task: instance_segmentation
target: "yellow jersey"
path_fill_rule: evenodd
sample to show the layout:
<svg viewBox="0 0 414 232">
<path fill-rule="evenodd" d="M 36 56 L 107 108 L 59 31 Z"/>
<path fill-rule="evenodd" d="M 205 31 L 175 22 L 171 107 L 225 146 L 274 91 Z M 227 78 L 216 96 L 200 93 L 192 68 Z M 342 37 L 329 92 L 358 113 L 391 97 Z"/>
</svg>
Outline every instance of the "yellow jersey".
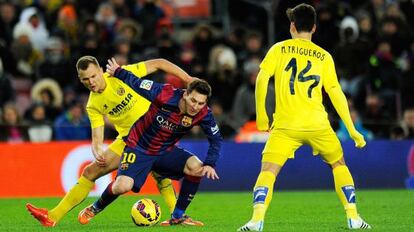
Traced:
<svg viewBox="0 0 414 232">
<path fill-rule="evenodd" d="M 303 131 L 310 131 L 324 129 L 330 127 L 327 113 L 322 103 L 322 86 L 326 89 L 339 86 L 332 56 L 326 51 L 309 40 L 296 38 L 287 40 L 277 43 L 271 47 L 260 65 L 261 71 L 263 71 L 268 75 L 259 75 L 257 82 L 256 90 L 257 120 L 258 128 L 267 128 L 268 118 L 265 109 L 265 104 L 264 100 L 266 95 L 268 80 L 258 80 L 261 78 L 274 76 L 275 82 L 275 87 L 276 109 L 273 115 L 274 120 L 272 128 L 287 129 Z"/>
<path fill-rule="evenodd" d="M 108 120 L 113 123 L 120 137 L 127 135 L 133 123 L 145 113 L 149 109 L 150 102 L 138 94 L 118 78 L 112 77 L 108 73 L 104 73 L 104 78 L 107 86 L 102 93 L 97 93 L 91 92 L 88 101 L 86 108 L 91 124 L 91 128 L 96 128 L 104 125 L 104 116 L 107 116 Z M 144 61 L 139 63 L 125 66 L 122 67 L 140 78 L 148 74 L 146 68 Z"/>
</svg>

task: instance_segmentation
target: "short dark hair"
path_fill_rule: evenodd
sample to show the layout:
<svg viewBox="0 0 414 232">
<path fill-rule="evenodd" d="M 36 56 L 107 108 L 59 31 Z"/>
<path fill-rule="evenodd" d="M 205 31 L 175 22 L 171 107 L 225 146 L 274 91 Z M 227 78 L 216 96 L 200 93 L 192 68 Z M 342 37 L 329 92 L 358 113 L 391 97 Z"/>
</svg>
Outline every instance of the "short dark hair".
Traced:
<svg viewBox="0 0 414 232">
<path fill-rule="evenodd" d="M 295 24 L 296 30 L 299 32 L 311 32 L 313 27 L 316 23 L 316 12 L 314 8 L 310 5 L 303 3 L 296 6 L 292 9 L 292 8 L 287 9 L 286 12 L 288 19 Z"/>
<path fill-rule="evenodd" d="M 209 85 L 207 81 L 201 79 L 197 79 L 195 80 L 194 80 L 188 85 L 187 92 L 190 93 L 195 90 L 196 91 L 201 94 L 205 95 L 209 98 L 211 95 L 212 89 L 211 91 L 211 86 Z"/>
<path fill-rule="evenodd" d="M 99 63 L 95 57 L 91 56 L 81 56 L 83 57 L 79 58 L 76 64 L 76 67 L 77 71 L 84 70 L 86 70 L 88 68 L 89 64 L 93 64 L 97 66 L 98 67 L 100 67 Z"/>
</svg>

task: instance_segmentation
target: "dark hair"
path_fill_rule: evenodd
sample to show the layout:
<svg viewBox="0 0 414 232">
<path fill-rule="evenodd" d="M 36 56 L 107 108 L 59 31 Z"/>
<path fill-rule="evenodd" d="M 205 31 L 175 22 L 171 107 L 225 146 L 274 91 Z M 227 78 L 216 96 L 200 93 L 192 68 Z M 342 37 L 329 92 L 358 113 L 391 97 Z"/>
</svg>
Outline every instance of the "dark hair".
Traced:
<svg viewBox="0 0 414 232">
<path fill-rule="evenodd" d="M 286 12 L 288 19 L 295 24 L 295 26 L 298 32 L 311 32 L 313 27 L 316 23 L 316 12 L 314 8 L 310 5 L 302 3 L 298 5 L 292 9 L 292 8 L 287 9 Z"/>
<path fill-rule="evenodd" d="M 99 63 L 95 57 L 91 56 L 81 56 L 83 57 L 79 58 L 76 64 L 76 67 L 77 71 L 82 70 L 86 70 L 88 68 L 89 64 L 93 64 L 97 66 L 98 67 L 100 67 Z"/>
<path fill-rule="evenodd" d="M 195 79 L 197 80 L 194 80 L 188 85 L 187 92 L 190 93 L 195 90 L 196 91 L 201 94 L 205 95 L 209 98 L 211 95 L 211 91 L 212 93 L 211 87 L 208 83 L 207 81 L 199 79 Z"/>
</svg>

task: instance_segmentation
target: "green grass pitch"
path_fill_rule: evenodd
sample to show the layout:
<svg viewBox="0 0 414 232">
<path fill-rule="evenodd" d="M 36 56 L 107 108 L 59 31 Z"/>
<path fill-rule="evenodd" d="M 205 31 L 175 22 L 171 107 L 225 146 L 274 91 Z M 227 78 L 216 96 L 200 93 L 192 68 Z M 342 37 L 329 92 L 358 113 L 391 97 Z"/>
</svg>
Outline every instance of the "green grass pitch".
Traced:
<svg viewBox="0 0 414 232">
<path fill-rule="evenodd" d="M 208 193 L 202 192 L 196 196 L 187 213 L 196 219 L 202 220 L 206 225 L 201 228 L 178 226 L 165 228 L 158 225 L 151 227 L 136 227 L 130 219 L 130 209 L 135 201 L 140 198 L 149 197 L 160 203 L 162 210 L 162 220 L 167 219 L 169 214 L 161 196 L 122 196 L 94 219 L 90 224 L 84 226 L 77 223 L 77 213 L 84 207 L 93 202 L 95 198 L 89 198 L 73 210 L 54 228 L 44 228 L 25 210 L 25 202 L 31 202 L 37 206 L 51 208 L 58 202 L 60 198 L 28 199 L 0 199 L 0 231 L 117 231 L 121 232 L 132 231 L 205 231 L 213 232 L 218 231 L 234 231 L 248 220 L 251 214 L 251 193 L 246 192 Z M 347 231 L 344 213 L 334 191 L 276 191 L 266 217 L 264 231 Z M 404 190 L 362 190 L 357 192 L 357 197 L 359 212 L 364 218 L 373 227 L 373 231 L 402 232 L 414 231 L 414 191 Z"/>
</svg>

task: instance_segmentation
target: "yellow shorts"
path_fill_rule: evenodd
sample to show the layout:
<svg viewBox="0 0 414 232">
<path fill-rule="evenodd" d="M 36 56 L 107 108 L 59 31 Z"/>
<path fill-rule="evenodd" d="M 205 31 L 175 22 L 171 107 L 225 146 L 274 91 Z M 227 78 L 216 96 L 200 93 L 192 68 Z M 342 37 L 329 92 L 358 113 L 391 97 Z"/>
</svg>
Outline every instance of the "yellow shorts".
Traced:
<svg viewBox="0 0 414 232">
<path fill-rule="evenodd" d="M 122 138 L 118 136 L 109 146 L 108 148 L 115 153 L 120 156 L 121 156 L 123 152 L 126 145 Z"/>
<path fill-rule="evenodd" d="M 312 146 L 314 156 L 315 155 L 320 154 L 321 157 L 326 163 L 331 164 L 336 162 L 342 158 L 343 154 L 342 147 L 338 138 L 332 128 L 315 131 L 296 131 L 284 129 L 274 129 L 271 131 L 262 154 L 262 162 L 266 162 L 275 163 L 281 166 L 290 158 L 294 158 L 295 151 L 301 146 L 305 144 Z"/>
</svg>

